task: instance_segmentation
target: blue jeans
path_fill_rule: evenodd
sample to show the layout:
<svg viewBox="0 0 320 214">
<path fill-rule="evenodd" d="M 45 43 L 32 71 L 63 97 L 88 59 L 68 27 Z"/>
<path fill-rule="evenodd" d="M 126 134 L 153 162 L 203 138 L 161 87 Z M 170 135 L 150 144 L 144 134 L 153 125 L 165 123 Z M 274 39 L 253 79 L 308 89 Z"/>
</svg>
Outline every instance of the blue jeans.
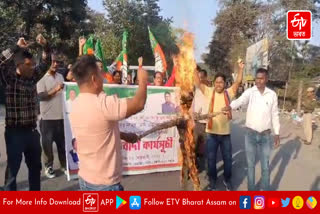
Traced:
<svg viewBox="0 0 320 214">
<path fill-rule="evenodd" d="M 272 142 L 271 133 L 266 133 L 262 134 L 257 132 L 250 129 L 247 129 L 247 131 L 245 137 L 245 145 L 246 155 L 248 167 L 248 190 L 250 191 L 254 191 L 255 189 L 255 159 L 257 151 L 257 148 L 259 148 L 259 154 L 261 162 L 262 180 L 262 189 L 266 191 L 270 190 L 269 189 L 270 183 L 270 177 L 269 160 L 272 147 Z"/>
<path fill-rule="evenodd" d="M 91 184 L 87 182 L 83 179 L 80 177 L 79 176 L 79 180 L 80 190 L 83 191 L 124 191 L 124 189 L 122 185 L 120 183 L 112 185 L 101 185 Z"/>
<path fill-rule="evenodd" d="M 232 169 L 232 150 L 231 139 L 230 135 L 224 135 L 208 134 L 207 137 L 207 147 L 208 169 L 208 173 L 210 185 L 215 185 L 217 178 L 216 159 L 219 146 L 221 151 L 222 157 L 224 164 L 224 178 L 226 182 L 230 182 L 231 181 Z"/>
</svg>

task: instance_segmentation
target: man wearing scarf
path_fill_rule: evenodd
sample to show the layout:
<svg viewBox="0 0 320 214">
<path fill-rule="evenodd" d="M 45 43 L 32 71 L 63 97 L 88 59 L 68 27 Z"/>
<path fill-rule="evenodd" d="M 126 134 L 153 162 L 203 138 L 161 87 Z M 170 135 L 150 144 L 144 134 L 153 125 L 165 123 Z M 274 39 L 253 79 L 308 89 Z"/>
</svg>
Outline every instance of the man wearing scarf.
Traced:
<svg viewBox="0 0 320 214">
<path fill-rule="evenodd" d="M 209 190 L 216 190 L 217 171 L 216 166 L 216 159 L 219 146 L 221 151 L 224 164 L 224 184 L 227 190 L 232 190 L 231 178 L 232 170 L 232 151 L 231 138 L 230 121 L 232 117 L 231 111 L 226 112 L 228 113 L 220 114 L 213 118 L 208 120 L 206 128 L 207 138 L 206 146 L 207 146 L 208 169 L 209 183 Z M 200 89 L 208 101 L 209 105 L 209 113 L 216 113 L 220 112 L 224 107 L 229 106 L 231 101 L 235 96 L 239 87 L 242 82 L 244 64 L 240 59 L 238 62 L 238 67 L 239 69 L 236 80 L 231 87 L 226 89 L 226 76 L 221 73 L 216 74 L 214 80 L 214 87 L 209 87 L 201 83 L 197 73 L 197 71 L 195 77 L 195 86 Z"/>
</svg>

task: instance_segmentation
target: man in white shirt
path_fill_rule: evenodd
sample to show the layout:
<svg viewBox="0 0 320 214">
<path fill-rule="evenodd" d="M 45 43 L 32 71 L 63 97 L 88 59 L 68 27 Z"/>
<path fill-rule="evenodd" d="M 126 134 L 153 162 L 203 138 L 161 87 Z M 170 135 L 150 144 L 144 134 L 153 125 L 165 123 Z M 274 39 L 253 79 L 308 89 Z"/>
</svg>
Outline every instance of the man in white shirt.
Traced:
<svg viewBox="0 0 320 214">
<path fill-rule="evenodd" d="M 67 113 L 71 113 L 72 109 L 72 104 L 76 98 L 77 96 L 77 95 L 76 91 L 72 89 L 72 90 L 69 91 L 69 99 L 67 101 Z"/>
<path fill-rule="evenodd" d="M 207 120 L 200 120 L 202 121 L 197 121 L 195 124 L 194 133 L 194 137 L 196 144 L 196 163 L 199 170 L 200 172 L 200 168 L 201 162 L 205 161 L 204 159 L 206 136 L 206 128 Z M 195 93 L 192 106 L 194 114 L 195 113 L 202 114 L 206 114 L 208 113 L 209 103 L 208 101 L 199 88 L 195 88 Z M 210 84 L 207 78 L 207 71 L 202 69 L 198 66 L 197 65 L 198 75 L 201 83 L 206 85 L 206 86 L 210 87 Z"/>
<path fill-rule="evenodd" d="M 262 186 L 263 190 L 269 190 L 270 180 L 269 159 L 272 148 L 272 143 L 271 128 L 273 128 L 275 136 L 274 139 L 274 148 L 277 148 L 280 144 L 280 139 L 279 134 L 280 128 L 278 104 L 278 99 L 276 93 L 270 89 L 266 87 L 268 80 L 268 70 L 261 68 L 259 68 L 256 73 L 256 81 L 255 79 L 256 86 L 248 89 L 236 100 L 231 103 L 229 107 L 223 108 L 223 111 L 227 111 L 231 109 L 236 109 L 241 106 L 248 105 L 246 120 L 247 131 L 245 137 L 245 145 L 248 167 L 248 191 L 255 191 L 255 159 L 257 151 L 257 147 L 260 147 L 261 154 L 259 154 L 261 160 L 262 176 Z"/>
</svg>

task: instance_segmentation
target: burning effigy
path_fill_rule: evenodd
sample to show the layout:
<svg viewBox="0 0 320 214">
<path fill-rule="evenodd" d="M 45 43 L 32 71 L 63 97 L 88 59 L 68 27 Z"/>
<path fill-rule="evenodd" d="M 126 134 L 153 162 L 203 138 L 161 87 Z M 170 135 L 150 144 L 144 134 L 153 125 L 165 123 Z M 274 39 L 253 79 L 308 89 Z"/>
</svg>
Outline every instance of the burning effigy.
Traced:
<svg viewBox="0 0 320 214">
<path fill-rule="evenodd" d="M 200 181 L 196 165 L 195 142 L 193 134 L 195 121 L 206 119 L 213 117 L 221 113 L 207 114 L 201 115 L 192 113 L 192 109 L 191 108 L 194 96 L 193 92 L 194 88 L 194 75 L 196 67 L 196 62 L 194 58 L 194 38 L 193 34 L 185 32 L 182 38 L 182 42 L 178 46 L 180 51 L 177 57 L 176 87 L 180 87 L 180 110 L 176 118 L 167 122 L 158 125 L 139 136 L 140 139 L 150 134 L 163 129 L 167 129 L 176 126 L 179 133 L 179 140 L 182 157 L 182 166 L 180 180 L 182 186 L 186 186 L 188 178 L 190 177 L 193 183 L 193 187 L 195 191 L 200 191 Z"/>
</svg>

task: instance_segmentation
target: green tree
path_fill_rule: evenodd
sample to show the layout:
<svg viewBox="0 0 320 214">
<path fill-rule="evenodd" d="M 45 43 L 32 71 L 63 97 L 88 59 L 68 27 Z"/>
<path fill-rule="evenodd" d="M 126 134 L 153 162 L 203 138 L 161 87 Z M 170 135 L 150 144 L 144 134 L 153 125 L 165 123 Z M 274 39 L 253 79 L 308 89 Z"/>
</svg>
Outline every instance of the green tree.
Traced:
<svg viewBox="0 0 320 214">
<path fill-rule="evenodd" d="M 268 16 L 273 18 L 270 18 L 270 22 L 265 23 L 265 28 L 269 31 L 267 35 L 270 41 L 269 56 L 271 76 L 272 79 L 290 80 L 293 77 L 301 76 L 304 70 L 304 59 L 307 55 L 308 49 L 308 43 L 296 41 L 294 42 L 287 40 L 286 33 L 286 12 L 290 10 L 311 10 L 313 13 L 313 18 L 318 20 L 319 16 L 319 6 L 317 6 L 317 1 L 319 4 L 319 0 L 285 0 L 277 0 L 265 6 L 269 8 L 264 13 L 268 12 Z"/>
<path fill-rule="evenodd" d="M 107 16 L 108 25 L 113 34 L 111 37 L 118 39 L 118 43 L 121 44 L 121 37 L 124 29 L 127 29 L 129 33 L 128 42 L 128 60 L 129 65 L 136 65 L 139 56 L 144 56 L 144 64 L 149 65 L 154 65 L 154 59 L 148 35 L 148 25 L 151 29 L 162 48 L 167 59 L 167 62 L 171 62 L 170 55 L 179 52 L 176 44 L 176 40 L 171 27 L 172 19 L 165 19 L 159 15 L 160 9 L 158 4 L 158 0 L 138 0 L 134 1 L 124 0 L 104 0 L 104 5 L 107 11 L 108 11 Z M 120 45 L 118 46 L 120 52 Z"/>
<path fill-rule="evenodd" d="M 222 72 L 228 74 L 232 72 L 234 65 L 239 57 L 244 58 L 248 44 L 254 41 L 256 34 L 257 20 L 260 10 L 260 4 L 254 1 L 246 0 L 237 1 L 231 0 L 221 0 L 221 9 L 214 21 L 216 28 L 212 40 L 209 44 L 209 53 L 204 57 L 204 61 L 216 72 Z"/>
<path fill-rule="evenodd" d="M 8 33 L 6 40 L 12 37 L 12 40 L 16 40 L 19 36 L 23 35 L 27 37 L 34 38 L 37 33 L 41 33 L 50 40 L 51 44 L 66 52 L 67 55 L 73 58 L 77 55 L 77 51 L 74 51 L 77 46 L 77 39 L 81 32 L 81 29 L 84 24 L 83 22 L 86 18 L 86 10 L 87 0 L 66 0 L 62 1 L 54 0 L 30 0 L 26 1 L 16 0 L 2 0 L 0 4 L 1 8 L 0 12 L 1 22 L 3 21 L 6 26 L 10 25 L 10 19 L 11 21 L 12 27 L 4 28 Z M 7 19 L 5 18 L 7 15 L 10 15 Z M 6 45 L 1 42 L 1 46 Z"/>
<path fill-rule="evenodd" d="M 1 31 L 0 38 L 0 50 L 4 50 L 5 49 L 16 42 L 19 35 L 19 31 L 21 30 L 22 21 L 21 19 L 16 17 L 16 13 L 17 13 L 16 9 L 12 7 L 5 7 L 4 2 L 0 2 L 0 25 L 2 29 Z"/>
<path fill-rule="evenodd" d="M 286 80 L 295 73 L 304 70 L 300 61 L 304 62 L 303 58 L 305 57 L 308 45 L 301 42 L 292 42 L 286 39 L 286 12 L 290 10 L 312 10 L 314 19 L 319 18 L 319 0 L 280 0 L 266 1 L 244 0 L 237 1 L 235 0 L 221 0 L 221 9 L 214 21 L 216 28 L 212 40 L 209 45 L 209 53 L 204 57 L 204 61 L 212 68 L 216 71 L 228 73 L 233 70 L 233 66 L 238 57 L 245 57 L 247 47 L 264 38 L 268 38 L 269 42 L 269 69 L 271 72 L 271 79 Z"/>
</svg>

